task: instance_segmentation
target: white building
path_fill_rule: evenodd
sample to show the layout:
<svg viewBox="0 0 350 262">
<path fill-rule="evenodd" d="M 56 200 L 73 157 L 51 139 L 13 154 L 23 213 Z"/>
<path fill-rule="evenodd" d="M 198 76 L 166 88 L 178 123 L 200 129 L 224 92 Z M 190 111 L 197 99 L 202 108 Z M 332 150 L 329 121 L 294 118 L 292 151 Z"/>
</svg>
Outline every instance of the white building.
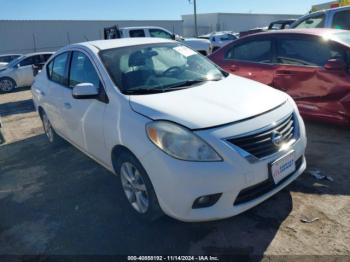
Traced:
<svg viewBox="0 0 350 262">
<path fill-rule="evenodd" d="M 26 53 L 38 51 L 54 51 L 68 44 L 73 43 L 91 40 L 103 39 L 103 32 L 104 28 L 116 25 L 120 27 L 133 26 L 161 26 L 177 34 L 182 35 L 182 20 L 147 20 L 143 21 L 139 20 L 123 21 L 98 21 L 56 20 L 0 20 L 0 54 L 9 53 Z"/>
<path fill-rule="evenodd" d="M 199 35 L 209 33 L 215 31 L 229 31 L 240 32 L 259 27 L 264 27 L 268 26 L 271 22 L 279 20 L 297 18 L 301 16 L 296 14 L 264 14 L 242 13 L 207 13 L 205 14 L 198 14 L 197 19 L 198 31 Z M 182 15 L 183 23 L 183 28 L 184 36 L 190 36 L 194 35 L 194 19 L 192 14 L 190 15 Z"/>
<path fill-rule="evenodd" d="M 163 27 L 176 34 L 187 36 L 194 36 L 194 22 L 193 15 L 183 15 L 181 20 L 126 20 L 122 21 L 80 20 L 0 20 L 0 54 L 9 53 L 26 53 L 38 51 L 54 51 L 68 44 L 73 43 L 99 39 L 103 39 L 103 28 L 118 25 L 119 27 L 136 26 L 158 26 Z M 238 32 L 258 27 L 263 27 L 268 26 L 270 22 L 277 20 L 295 18 L 301 15 L 256 14 L 224 13 L 211 13 L 207 14 L 198 14 L 198 27 L 200 35 L 214 31 L 227 30 Z"/>
</svg>

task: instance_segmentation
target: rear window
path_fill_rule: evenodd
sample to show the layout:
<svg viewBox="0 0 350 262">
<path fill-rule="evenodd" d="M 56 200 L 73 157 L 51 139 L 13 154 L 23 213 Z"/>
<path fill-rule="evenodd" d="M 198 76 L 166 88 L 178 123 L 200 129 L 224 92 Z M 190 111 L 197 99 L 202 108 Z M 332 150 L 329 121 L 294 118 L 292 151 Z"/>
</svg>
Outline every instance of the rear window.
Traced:
<svg viewBox="0 0 350 262">
<path fill-rule="evenodd" d="M 338 29 L 350 30 L 350 10 L 346 10 L 344 11 L 338 12 L 334 14 L 333 22 L 332 27 Z"/>
<path fill-rule="evenodd" d="M 325 20 L 325 16 L 326 15 L 322 14 L 321 15 L 310 17 L 298 23 L 294 28 L 323 28 L 324 26 Z"/>
<path fill-rule="evenodd" d="M 344 50 L 321 40 L 317 38 L 313 39 L 300 39 L 295 38 L 291 39 L 279 39 L 277 43 L 277 50 L 276 59 L 279 64 L 283 64 L 305 66 L 323 66 L 330 59 L 345 59 Z"/>
<path fill-rule="evenodd" d="M 145 33 L 143 29 L 138 29 L 136 30 L 130 30 L 129 33 L 130 37 L 145 37 Z"/>
</svg>

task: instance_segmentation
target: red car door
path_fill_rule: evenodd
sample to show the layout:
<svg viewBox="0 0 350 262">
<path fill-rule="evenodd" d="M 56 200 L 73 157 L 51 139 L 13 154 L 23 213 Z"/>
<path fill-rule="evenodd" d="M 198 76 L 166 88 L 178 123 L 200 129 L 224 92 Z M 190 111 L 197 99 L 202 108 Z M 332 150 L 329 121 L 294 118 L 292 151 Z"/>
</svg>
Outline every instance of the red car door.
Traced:
<svg viewBox="0 0 350 262">
<path fill-rule="evenodd" d="M 233 74 L 251 79 L 269 85 L 271 85 L 273 81 L 274 71 L 276 67 L 272 62 L 272 40 L 266 37 L 259 37 L 251 36 L 241 40 L 236 41 L 230 44 L 211 55 L 209 58 L 222 67 L 226 71 Z"/>
<path fill-rule="evenodd" d="M 283 36 L 277 38 L 276 49 L 276 60 L 278 65 L 276 69 L 272 85 L 276 88 L 286 92 L 293 97 L 297 104 L 302 115 L 306 117 L 338 123 L 347 123 L 350 119 L 350 108 L 348 103 L 350 92 L 350 77 L 346 69 L 345 61 L 347 61 L 346 52 L 345 48 L 330 41 L 324 41 L 319 37 L 294 34 L 293 36 Z M 343 60 L 343 68 L 341 65 Z"/>
</svg>

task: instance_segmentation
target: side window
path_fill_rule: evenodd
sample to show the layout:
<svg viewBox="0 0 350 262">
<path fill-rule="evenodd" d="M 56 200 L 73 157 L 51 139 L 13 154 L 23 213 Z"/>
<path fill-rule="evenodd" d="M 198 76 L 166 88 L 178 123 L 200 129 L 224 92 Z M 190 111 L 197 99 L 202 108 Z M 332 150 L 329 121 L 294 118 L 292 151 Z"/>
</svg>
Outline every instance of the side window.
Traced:
<svg viewBox="0 0 350 262">
<path fill-rule="evenodd" d="M 45 54 L 44 57 L 44 62 L 45 62 L 53 55 L 51 54 Z"/>
<path fill-rule="evenodd" d="M 321 14 L 321 15 L 310 17 L 300 22 L 299 24 L 294 27 L 296 28 L 322 28 L 324 27 L 325 19 L 325 14 Z"/>
<path fill-rule="evenodd" d="M 42 55 L 35 55 L 34 57 L 33 55 L 33 60 L 34 64 L 41 64 L 43 62 L 42 59 Z"/>
<path fill-rule="evenodd" d="M 94 84 L 98 88 L 100 84 L 100 80 L 98 75 L 93 65 L 88 57 L 84 54 L 80 52 L 78 52 L 74 51 L 73 54 L 71 63 L 70 72 L 69 83 L 70 87 L 74 87 L 76 85 L 80 83 L 89 83 Z"/>
<path fill-rule="evenodd" d="M 53 61 L 52 71 L 51 76 L 51 80 L 58 83 L 62 85 L 67 85 L 67 81 L 66 74 L 65 75 L 67 61 L 68 57 L 68 53 L 66 52 L 55 57 Z M 48 65 L 50 66 L 52 62 Z"/>
<path fill-rule="evenodd" d="M 253 40 L 234 47 L 227 52 L 225 56 L 226 59 L 232 59 L 236 60 L 253 62 L 262 63 L 267 63 L 271 62 L 272 58 L 272 42 L 269 40 Z"/>
<path fill-rule="evenodd" d="M 165 31 L 160 29 L 149 29 L 150 36 L 152 37 L 163 38 L 168 39 L 172 39 L 172 35 Z"/>
<path fill-rule="evenodd" d="M 130 37 L 145 37 L 145 33 L 143 29 L 138 29 L 136 30 L 130 30 L 129 33 Z"/>
<path fill-rule="evenodd" d="M 31 65 L 35 64 L 34 63 L 34 61 L 33 56 L 29 57 L 28 57 L 21 61 L 19 64 L 20 67 Z"/>
<path fill-rule="evenodd" d="M 0 62 L 9 63 L 11 60 L 11 56 L 2 56 L 4 57 L 0 57 Z"/>
<path fill-rule="evenodd" d="M 341 59 L 345 59 L 345 51 L 338 47 L 322 40 L 317 38 L 313 39 L 294 39 L 279 39 L 277 42 L 277 52 L 276 54 L 277 62 L 281 64 L 297 65 L 316 66 L 324 66 L 326 62 L 330 59 L 334 58 Z"/>
<path fill-rule="evenodd" d="M 333 22 L 332 27 L 338 29 L 350 30 L 350 10 L 345 10 L 347 11 L 343 11 L 335 13 L 333 20 Z"/>
<path fill-rule="evenodd" d="M 40 55 L 39 63 L 42 64 L 46 63 L 46 62 L 51 56 L 51 54 L 44 54 Z"/>
<path fill-rule="evenodd" d="M 50 62 L 47 66 L 47 75 L 49 79 L 52 79 L 52 74 L 53 64 L 54 60 L 50 61 Z"/>
</svg>

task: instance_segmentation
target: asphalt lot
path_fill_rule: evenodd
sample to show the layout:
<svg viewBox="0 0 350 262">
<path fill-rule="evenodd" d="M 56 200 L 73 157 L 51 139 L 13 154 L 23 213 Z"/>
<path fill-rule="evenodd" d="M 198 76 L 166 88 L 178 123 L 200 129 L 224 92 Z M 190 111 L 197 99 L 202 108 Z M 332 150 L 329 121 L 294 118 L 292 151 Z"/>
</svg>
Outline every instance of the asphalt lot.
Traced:
<svg viewBox="0 0 350 262">
<path fill-rule="evenodd" d="M 318 169 L 324 174 L 331 176 L 335 181 L 317 180 L 307 172 L 281 192 L 257 207 L 241 215 L 225 220 L 207 223 L 184 223 L 165 217 L 151 224 L 145 224 L 129 210 L 119 186 L 119 179 L 87 157 L 72 146 L 68 144 L 58 148 L 52 148 L 43 134 L 40 121 L 32 105 L 30 92 L 26 90 L 19 90 L 13 94 L 0 94 L 0 114 L 3 124 L 3 132 L 6 142 L 0 146 L 0 254 L 15 254 L 19 255 L 42 254 L 76 255 L 81 254 L 154 254 L 172 254 L 176 255 L 197 254 L 245 254 L 263 256 L 268 260 L 276 255 L 350 255 L 350 130 L 307 122 L 308 142 L 307 158 L 309 170 Z M 300 222 L 305 217 L 310 219 L 319 218 L 312 223 Z"/>
</svg>

